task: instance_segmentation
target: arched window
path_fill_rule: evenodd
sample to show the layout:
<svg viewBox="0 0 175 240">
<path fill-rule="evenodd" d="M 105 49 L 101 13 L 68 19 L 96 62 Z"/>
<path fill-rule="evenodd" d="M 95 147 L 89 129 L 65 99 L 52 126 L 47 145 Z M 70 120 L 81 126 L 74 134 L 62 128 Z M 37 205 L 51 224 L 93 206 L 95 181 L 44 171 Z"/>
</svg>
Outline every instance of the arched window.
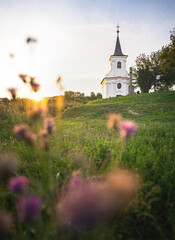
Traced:
<svg viewBox="0 0 175 240">
<path fill-rule="evenodd" d="M 122 86 L 121 83 L 118 83 L 117 86 L 118 89 L 121 89 Z"/>
<path fill-rule="evenodd" d="M 117 63 L 117 68 L 121 68 L 121 62 L 119 60 Z"/>
</svg>

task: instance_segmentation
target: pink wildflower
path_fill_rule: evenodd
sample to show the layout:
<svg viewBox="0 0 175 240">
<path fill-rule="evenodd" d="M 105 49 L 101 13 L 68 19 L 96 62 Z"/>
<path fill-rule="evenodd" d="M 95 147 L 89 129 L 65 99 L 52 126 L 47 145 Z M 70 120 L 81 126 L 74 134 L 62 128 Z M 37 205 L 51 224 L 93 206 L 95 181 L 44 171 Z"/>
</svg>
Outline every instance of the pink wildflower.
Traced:
<svg viewBox="0 0 175 240">
<path fill-rule="evenodd" d="M 120 134 L 121 138 L 125 139 L 131 137 L 137 130 L 137 126 L 134 121 L 126 120 L 127 121 L 123 121 L 121 124 L 120 129 Z"/>
<path fill-rule="evenodd" d="M 82 185 L 83 181 L 79 176 L 76 175 L 74 176 L 70 179 L 70 186 L 73 187 L 77 187 Z"/>
</svg>

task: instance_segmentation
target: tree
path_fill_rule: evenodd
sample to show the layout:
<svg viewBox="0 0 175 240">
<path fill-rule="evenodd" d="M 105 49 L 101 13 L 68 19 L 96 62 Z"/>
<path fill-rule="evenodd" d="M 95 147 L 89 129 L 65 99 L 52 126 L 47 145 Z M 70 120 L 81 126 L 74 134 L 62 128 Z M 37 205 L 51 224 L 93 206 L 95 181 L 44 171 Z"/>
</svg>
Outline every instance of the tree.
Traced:
<svg viewBox="0 0 175 240">
<path fill-rule="evenodd" d="M 83 95 L 79 92 L 74 92 L 74 97 L 81 97 Z"/>
<path fill-rule="evenodd" d="M 96 98 L 96 97 L 94 92 L 91 92 L 90 97 L 91 100 L 95 100 Z"/>
<path fill-rule="evenodd" d="M 102 94 L 101 93 L 97 93 L 96 98 L 98 99 L 102 99 Z"/>
<path fill-rule="evenodd" d="M 153 84 L 154 79 L 153 72 L 151 68 L 151 63 L 149 55 L 141 54 L 140 55 L 136 60 L 136 67 L 135 67 L 133 72 L 136 79 L 136 83 L 140 88 L 143 93 L 148 93 L 151 88 Z"/>
<path fill-rule="evenodd" d="M 142 92 L 149 92 L 149 90 L 153 87 L 154 91 L 165 90 L 169 90 L 175 83 L 175 27 L 170 33 L 170 44 L 162 48 L 162 50 L 158 50 L 157 52 L 152 52 L 150 55 L 142 54 L 136 59 L 136 65 L 133 71 L 136 80 L 135 82 L 137 86 L 139 86 Z"/>
<path fill-rule="evenodd" d="M 152 71 L 153 77 L 152 75 L 153 79 L 152 85 L 153 83 L 154 92 L 158 91 L 161 87 L 162 89 L 163 83 L 163 76 L 164 74 L 161 67 L 160 57 L 161 51 L 159 50 L 156 52 L 152 52 L 150 56 L 150 71 Z"/>
<path fill-rule="evenodd" d="M 64 95 L 65 99 L 65 100 L 69 101 L 73 99 L 74 97 L 74 92 L 72 91 L 65 91 Z"/>
<path fill-rule="evenodd" d="M 175 27 L 172 32 L 171 30 L 170 33 L 170 44 L 162 48 L 160 56 L 159 55 L 160 63 L 161 67 L 164 73 L 164 83 L 165 87 L 172 87 L 175 82 Z"/>
<path fill-rule="evenodd" d="M 162 70 L 161 65 L 160 56 L 161 52 L 159 49 L 157 52 L 153 52 L 149 55 L 141 54 L 136 60 L 136 66 L 133 72 L 136 79 L 136 83 L 138 87 L 139 86 L 142 92 L 149 92 L 149 91 L 153 86 L 153 88 L 155 92 L 159 90 L 159 89 L 163 89 L 163 78 L 164 74 Z"/>
<path fill-rule="evenodd" d="M 143 93 L 148 93 L 152 86 L 153 80 L 153 75 L 151 71 L 149 69 L 147 65 L 145 68 L 139 68 L 137 72 L 137 82 L 140 88 Z"/>
</svg>

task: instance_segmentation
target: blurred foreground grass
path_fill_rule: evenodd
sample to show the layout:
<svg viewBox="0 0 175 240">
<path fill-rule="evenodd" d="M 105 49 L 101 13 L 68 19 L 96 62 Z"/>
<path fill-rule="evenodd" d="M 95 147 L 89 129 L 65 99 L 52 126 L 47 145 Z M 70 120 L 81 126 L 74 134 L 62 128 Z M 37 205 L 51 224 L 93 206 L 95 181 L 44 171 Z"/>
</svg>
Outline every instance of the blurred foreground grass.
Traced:
<svg viewBox="0 0 175 240">
<path fill-rule="evenodd" d="M 175 117 L 175 92 L 159 92 L 161 93 L 141 94 L 137 95 L 92 101 L 82 106 L 74 107 L 63 112 L 61 123 L 58 116 L 55 118 L 57 129 L 52 136 L 50 149 L 47 153 L 37 145 L 32 148 L 21 141 L 18 141 L 13 135 L 13 125 L 21 123 L 26 123 L 33 127 L 36 132 L 41 128 L 42 122 L 33 123 L 26 115 L 26 106 L 32 105 L 30 101 L 24 104 L 24 101 L 19 99 L 8 102 L 0 101 L 0 149 L 1 153 L 11 152 L 18 155 L 22 163 L 20 174 L 28 176 L 31 183 L 31 191 L 40 194 L 43 198 L 46 205 L 51 206 L 55 195 L 53 191 L 53 186 L 57 185 L 58 189 L 67 182 L 74 170 L 81 169 L 85 175 L 100 174 L 114 168 L 123 167 L 136 170 L 142 176 L 142 188 L 136 200 L 136 205 L 128 212 L 119 216 L 107 225 L 98 227 L 95 231 L 74 233 L 70 235 L 65 230 L 55 230 L 53 222 L 53 211 L 52 207 L 44 209 L 43 217 L 34 232 L 24 237 L 19 225 L 11 239 L 111 239 L 125 239 L 129 240 L 156 239 L 174 239 L 175 233 Z M 116 132 L 109 132 L 106 126 L 107 115 L 112 112 L 122 114 L 124 118 L 134 120 L 139 127 L 138 131 L 130 140 L 129 138 L 124 149 L 123 144 Z M 15 211 L 12 205 L 14 197 L 5 190 L 3 182 L 0 182 L 0 189 L 1 209 L 5 208 L 11 211 Z M 107 164 L 103 168 L 103 163 L 107 158 Z M 56 180 L 57 173 L 60 177 Z M 122 156 L 120 150 L 123 149 Z"/>
</svg>

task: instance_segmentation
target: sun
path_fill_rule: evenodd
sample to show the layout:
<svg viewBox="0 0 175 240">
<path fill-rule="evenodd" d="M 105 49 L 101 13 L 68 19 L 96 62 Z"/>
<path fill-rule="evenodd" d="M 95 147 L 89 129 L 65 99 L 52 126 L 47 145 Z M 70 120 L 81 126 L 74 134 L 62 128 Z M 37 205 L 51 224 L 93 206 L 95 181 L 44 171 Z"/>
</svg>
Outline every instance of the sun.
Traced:
<svg viewBox="0 0 175 240">
<path fill-rule="evenodd" d="M 36 93 L 32 92 L 29 97 L 29 98 L 34 100 L 39 101 L 43 98 L 43 95 L 41 91 L 39 91 Z"/>
</svg>

